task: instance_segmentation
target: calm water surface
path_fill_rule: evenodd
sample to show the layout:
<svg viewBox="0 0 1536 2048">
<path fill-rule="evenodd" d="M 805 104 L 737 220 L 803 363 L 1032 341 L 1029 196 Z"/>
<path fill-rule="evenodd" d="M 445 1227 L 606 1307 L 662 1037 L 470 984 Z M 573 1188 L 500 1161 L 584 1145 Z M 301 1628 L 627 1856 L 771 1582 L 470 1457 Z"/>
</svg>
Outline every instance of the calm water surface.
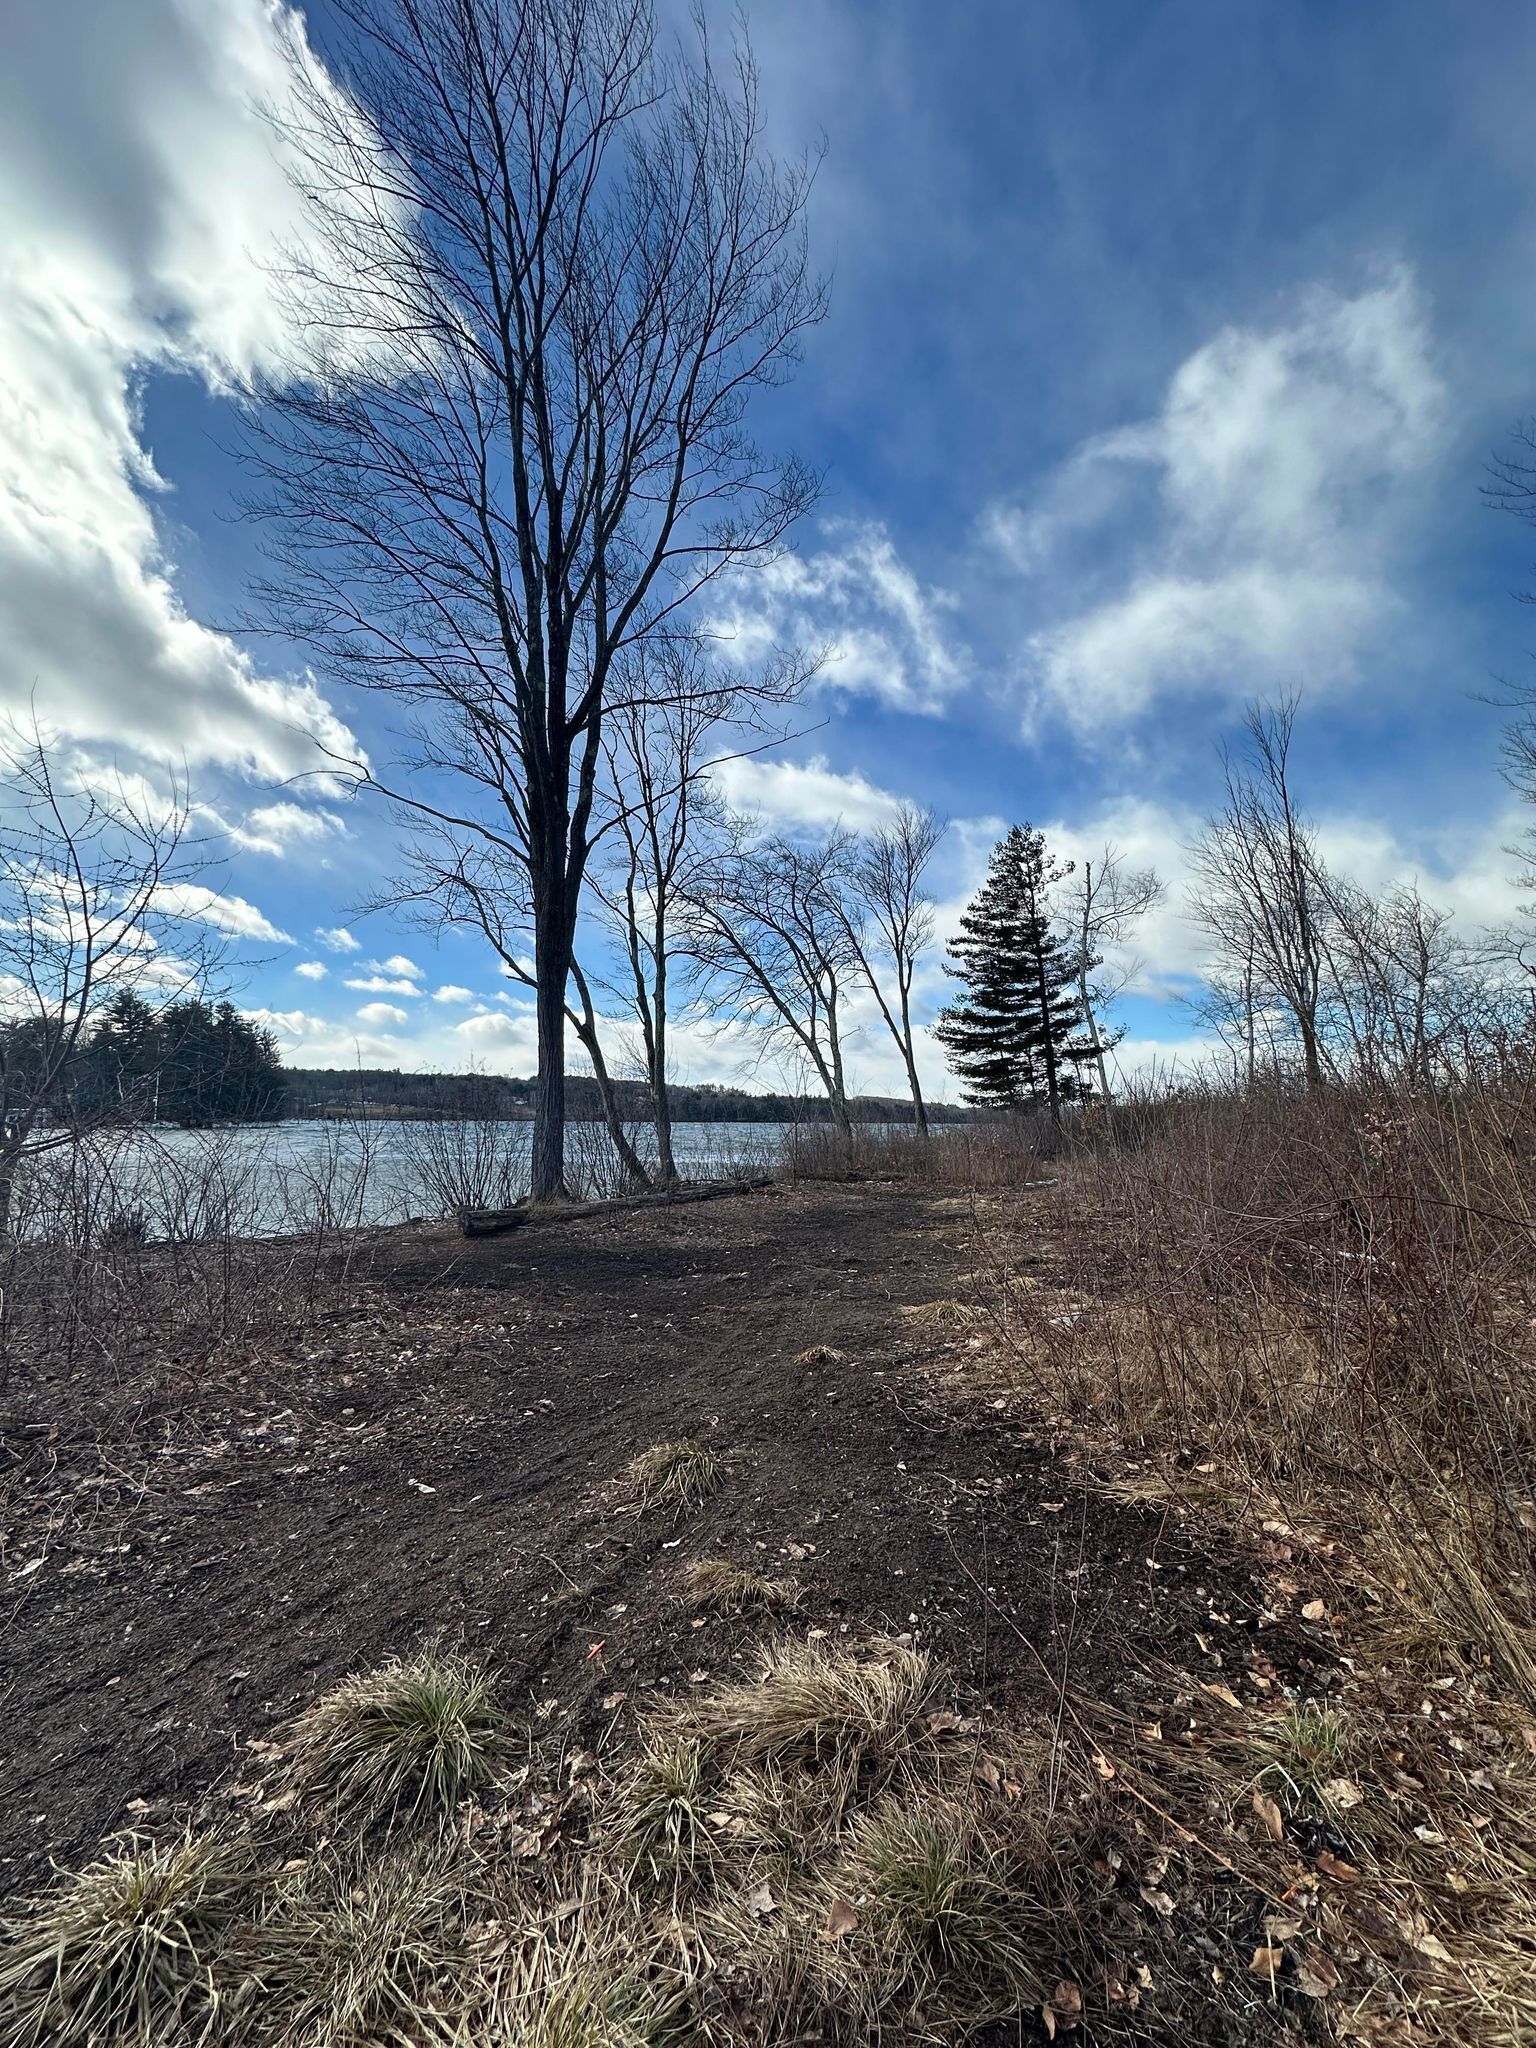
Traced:
<svg viewBox="0 0 1536 2048">
<path fill-rule="evenodd" d="M 118 1201 L 142 1207 L 153 1231 L 193 1235 L 227 1224 L 236 1234 L 255 1235 L 312 1227 L 317 1222 L 378 1225 L 449 1212 L 456 1198 L 497 1204 L 526 1194 L 530 1124 L 436 1125 L 388 1121 L 353 1123 L 316 1119 L 205 1132 L 166 1129 L 119 1141 L 110 1165 Z M 694 1179 L 767 1168 L 781 1159 L 791 1126 L 775 1122 L 683 1123 L 674 1126 L 674 1150 L 680 1173 Z M 613 1153 L 601 1125 L 568 1125 L 568 1155 L 573 1183 L 588 1192 L 612 1193 Z M 631 1137 L 643 1158 L 655 1135 L 643 1128 Z"/>
</svg>

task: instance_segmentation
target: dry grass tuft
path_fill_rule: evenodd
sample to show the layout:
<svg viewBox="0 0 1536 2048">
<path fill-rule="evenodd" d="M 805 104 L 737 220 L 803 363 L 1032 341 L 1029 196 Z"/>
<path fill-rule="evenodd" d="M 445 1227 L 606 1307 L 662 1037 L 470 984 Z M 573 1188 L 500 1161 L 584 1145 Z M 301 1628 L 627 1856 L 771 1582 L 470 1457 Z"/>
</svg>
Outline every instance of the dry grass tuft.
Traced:
<svg viewBox="0 0 1536 2048">
<path fill-rule="evenodd" d="M 491 1781 L 506 1760 L 512 1744 L 512 1723 L 498 1702 L 487 1674 L 466 1659 L 432 1649 L 346 1679 L 294 1722 L 287 1744 L 290 1774 L 299 1789 L 331 1796 L 347 1814 L 365 1825 L 399 1819 L 430 1819 L 444 1825 L 467 1795 Z"/>
<path fill-rule="evenodd" d="M 724 1687 L 688 1702 L 679 1715 L 683 1726 L 709 1744 L 745 1758 L 832 1757 L 893 1761 L 918 1739 L 917 1724 L 939 1690 L 944 1676 L 923 1652 L 892 1642 L 863 1654 L 818 1640 L 785 1640 L 762 1652 L 758 1681 Z"/>
<path fill-rule="evenodd" d="M 979 1320 L 978 1311 L 953 1298 L 942 1298 L 926 1303 L 904 1307 L 901 1313 L 920 1329 L 946 1329 L 969 1328 Z"/>
<path fill-rule="evenodd" d="M 896 2005 L 928 2014 L 941 2007 L 967 2028 L 1040 2003 L 1044 1984 L 1038 1929 L 1029 1929 L 1030 1914 L 1040 1912 L 1023 1868 L 981 1825 L 975 1806 L 941 1795 L 920 1799 L 886 1799 L 853 1824 L 845 1854 L 822 1880 L 824 1922 L 835 1927 L 853 1921 L 841 1939 L 823 1944 L 823 1974 L 844 2002 L 873 2022 Z"/>
<path fill-rule="evenodd" d="M 824 1343 L 817 1343 L 808 1347 L 796 1356 L 793 1364 L 803 1368 L 836 1365 L 846 1362 L 846 1354 L 834 1347 Z"/>
<path fill-rule="evenodd" d="M 24 1916 L 7 1924 L 0 1968 L 0 2017 L 7 2042 L 56 2044 L 56 2048 L 111 2042 L 163 2042 L 206 2020 L 214 2001 L 211 1959 L 228 1926 L 256 1889 L 256 1863 L 248 1845 L 215 1835 L 191 1834 L 164 1846 L 132 1836 L 48 1893 Z"/>
<path fill-rule="evenodd" d="M 463 1886 L 451 1868 L 389 1856 L 358 1874 L 352 1867 L 310 1864 L 246 1936 L 246 1978 L 235 1995 L 236 2026 L 244 2037 L 275 2048 L 373 2048 L 376 2043 L 408 2043 L 417 2048 L 454 2040 L 477 1994 L 463 1932 Z"/>
<path fill-rule="evenodd" d="M 686 1595 L 691 1605 L 729 1614 L 764 1613 L 791 1609 L 798 1603 L 801 1588 L 793 1577 L 772 1577 L 751 1567 L 736 1565 L 727 1559 L 695 1559 L 686 1568 L 684 1579 Z"/>
<path fill-rule="evenodd" d="M 721 1486 L 727 1466 L 726 1458 L 691 1439 L 655 1445 L 638 1456 L 627 1467 L 627 1476 L 641 1509 L 667 1505 L 681 1513 L 698 1507 Z"/>
<path fill-rule="evenodd" d="M 662 1730 L 652 1732 L 633 1763 L 620 1778 L 612 1800 L 611 1817 L 624 1865 L 631 1875 L 642 1872 L 653 1879 L 677 1886 L 690 1884 L 712 1855 L 712 1840 L 706 1818 L 710 1780 L 709 1759 L 704 1745 L 690 1737 Z"/>
</svg>

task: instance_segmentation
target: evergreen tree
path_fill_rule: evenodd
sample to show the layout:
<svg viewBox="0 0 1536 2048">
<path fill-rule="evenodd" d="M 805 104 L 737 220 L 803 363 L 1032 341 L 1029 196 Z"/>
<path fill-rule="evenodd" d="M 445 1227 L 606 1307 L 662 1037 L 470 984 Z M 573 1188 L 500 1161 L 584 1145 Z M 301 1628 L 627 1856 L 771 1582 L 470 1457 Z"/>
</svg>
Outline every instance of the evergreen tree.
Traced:
<svg viewBox="0 0 1536 2048">
<path fill-rule="evenodd" d="M 276 1119 L 282 1113 L 287 1087 L 276 1043 L 270 1032 L 251 1024 L 227 999 L 214 1006 L 192 998 L 170 1005 L 159 1020 L 159 1113 L 167 1120 L 191 1126 Z"/>
<path fill-rule="evenodd" d="M 1014 1108 L 1047 1103 L 1054 1121 L 1063 1105 L 1088 1093 L 1078 1068 L 1093 1057 L 1092 1044 L 1074 1037 L 1084 1021 L 1077 988 L 1081 963 L 1068 938 L 1055 928 L 1047 893 L 1072 870 L 1050 861 L 1042 834 L 1028 826 L 1011 828 L 993 851 L 985 884 L 961 918 L 960 934 L 951 942 L 949 972 L 965 985 L 965 997 L 942 1012 L 934 1033 L 963 1084 L 967 1100 L 978 1105 Z"/>
<path fill-rule="evenodd" d="M 154 1114 L 157 1070 L 160 1058 L 159 1020 L 148 1004 L 132 989 L 120 989 L 109 998 L 87 1048 L 79 1092 L 85 1107 L 95 1115 L 133 1119 Z"/>
</svg>

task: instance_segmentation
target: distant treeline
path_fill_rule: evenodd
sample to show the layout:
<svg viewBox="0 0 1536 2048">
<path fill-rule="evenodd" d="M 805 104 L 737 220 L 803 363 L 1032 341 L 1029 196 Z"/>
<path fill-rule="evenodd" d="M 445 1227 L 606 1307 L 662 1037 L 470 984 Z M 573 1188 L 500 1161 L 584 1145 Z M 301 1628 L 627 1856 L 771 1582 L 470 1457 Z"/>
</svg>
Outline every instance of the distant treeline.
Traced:
<svg viewBox="0 0 1536 2048">
<path fill-rule="evenodd" d="M 492 1119 L 524 1119 L 531 1115 L 532 1079 L 488 1074 L 448 1075 L 387 1070 L 285 1068 L 287 1091 L 285 1114 L 299 1117 L 341 1113 L 416 1116 L 476 1116 Z M 722 1084 L 672 1084 L 673 1118 L 686 1122 L 828 1122 L 831 1114 L 825 1096 L 758 1093 Z M 899 1122 L 911 1120 L 911 1103 L 895 1096 L 850 1097 L 850 1112 L 857 1122 Z M 600 1121 L 602 1111 L 596 1084 L 589 1077 L 570 1075 L 567 1082 L 567 1114 L 576 1121 Z M 614 1084 L 622 1117 L 639 1123 L 651 1114 L 645 1083 L 619 1080 Z M 968 1112 L 940 1104 L 929 1111 L 935 1121 L 965 1121 Z"/>
</svg>

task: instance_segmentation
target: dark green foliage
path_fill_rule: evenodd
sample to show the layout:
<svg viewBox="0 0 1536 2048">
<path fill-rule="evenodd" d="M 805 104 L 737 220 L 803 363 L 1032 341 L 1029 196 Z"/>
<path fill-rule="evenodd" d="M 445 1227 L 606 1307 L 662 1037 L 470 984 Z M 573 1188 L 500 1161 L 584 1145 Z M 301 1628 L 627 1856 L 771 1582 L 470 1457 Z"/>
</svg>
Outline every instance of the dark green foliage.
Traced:
<svg viewBox="0 0 1536 2048">
<path fill-rule="evenodd" d="M 1068 938 L 1055 927 L 1049 901 L 1049 888 L 1072 871 L 1049 860 L 1042 834 L 1028 826 L 1011 828 L 992 853 L 987 880 L 962 917 L 960 933 L 951 943 L 948 971 L 965 985 L 965 997 L 943 1010 L 934 1032 L 973 1104 L 1016 1109 L 1046 1103 L 1055 1117 L 1063 1104 L 1088 1093 L 1078 1067 L 1093 1056 L 1090 1043 L 1073 1037 L 1084 1021 L 1077 990 L 1079 963 Z"/>
<path fill-rule="evenodd" d="M 162 1049 L 159 1017 L 136 993 L 125 989 L 111 997 L 91 1039 L 83 1063 L 81 1090 L 93 1097 L 92 1106 L 136 1118 L 153 1115 Z"/>
<path fill-rule="evenodd" d="M 246 1020 L 227 999 L 213 1006 L 192 999 L 171 1005 L 160 1018 L 159 1113 L 162 1119 L 190 1125 L 273 1120 L 282 1113 L 286 1088 L 278 1050 L 270 1032 Z"/>
<path fill-rule="evenodd" d="M 227 999 L 214 1004 L 187 997 L 156 1012 L 134 992 L 122 989 L 108 1000 L 62 1073 L 46 1107 L 55 1118 L 84 1127 L 118 1122 L 159 1121 L 200 1127 L 233 1122 L 270 1121 L 284 1114 L 287 1081 L 272 1033 L 241 1015 Z M 36 1023 L 27 1019 L 7 1027 L 0 1039 L 0 1060 L 15 1074 L 26 1075 Z"/>
</svg>

